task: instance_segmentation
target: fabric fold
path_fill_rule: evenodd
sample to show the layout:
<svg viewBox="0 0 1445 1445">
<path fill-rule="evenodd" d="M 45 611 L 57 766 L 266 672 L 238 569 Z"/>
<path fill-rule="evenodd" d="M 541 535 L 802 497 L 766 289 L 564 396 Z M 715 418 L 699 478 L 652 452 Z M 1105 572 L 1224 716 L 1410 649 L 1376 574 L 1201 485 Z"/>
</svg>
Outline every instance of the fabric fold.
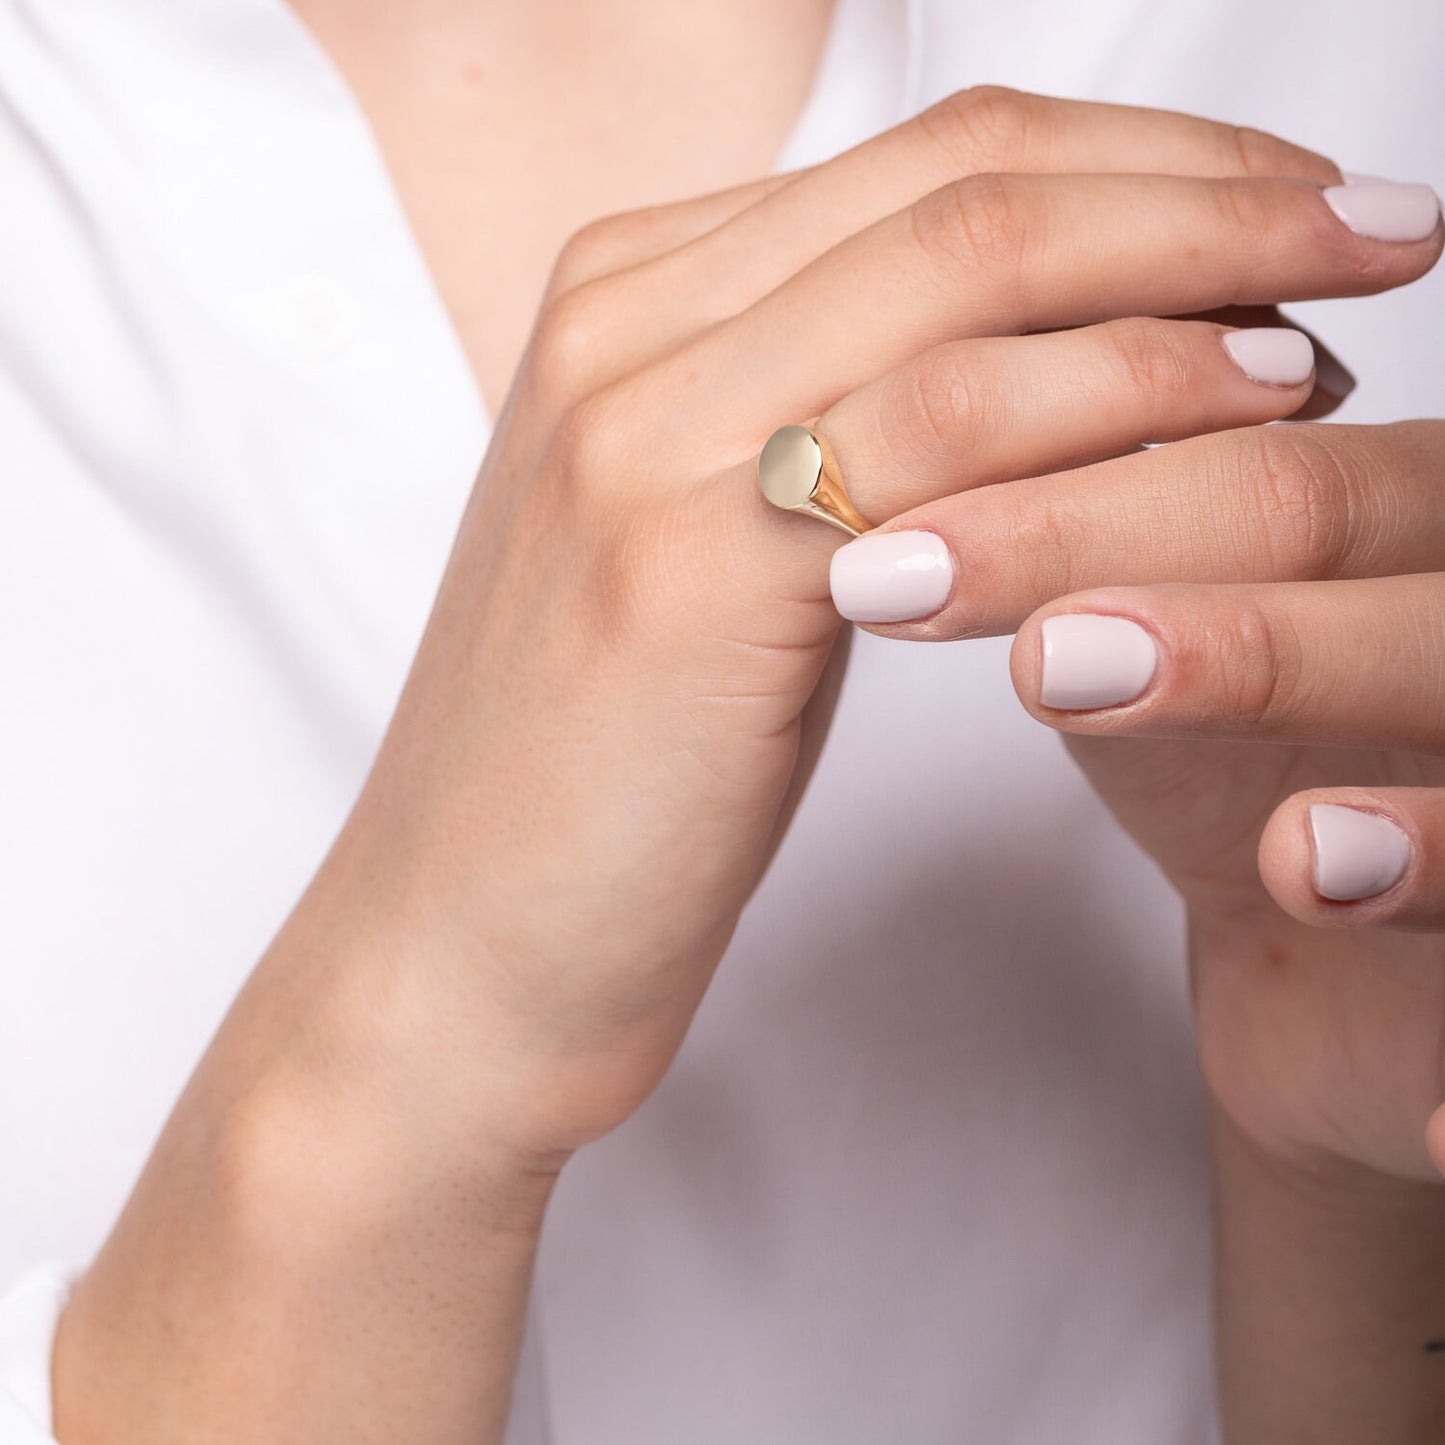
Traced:
<svg viewBox="0 0 1445 1445">
<path fill-rule="evenodd" d="M 55 1331 L 74 1279 L 74 1272 L 59 1265 L 43 1265 L 25 1276 L 0 1300 L 0 1445 L 53 1445 L 50 1364 Z"/>
</svg>

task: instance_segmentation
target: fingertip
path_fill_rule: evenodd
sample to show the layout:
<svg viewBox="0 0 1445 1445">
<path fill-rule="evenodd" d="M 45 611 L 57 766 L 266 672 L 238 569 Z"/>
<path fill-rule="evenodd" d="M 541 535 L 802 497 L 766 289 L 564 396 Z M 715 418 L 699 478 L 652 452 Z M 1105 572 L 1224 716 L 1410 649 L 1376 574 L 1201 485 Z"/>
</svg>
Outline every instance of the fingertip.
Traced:
<svg viewBox="0 0 1445 1445">
<path fill-rule="evenodd" d="M 1257 862 L 1260 878 L 1266 889 L 1284 911 L 1297 920 L 1312 925 L 1323 924 L 1320 901 L 1312 886 L 1312 860 L 1306 804 L 1302 795 L 1282 802 L 1267 821 L 1258 845 Z"/>
<path fill-rule="evenodd" d="M 1274 899 L 1291 916 L 1314 927 L 1343 927 L 1384 922 L 1401 901 L 1395 891 L 1411 871 L 1415 847 L 1411 835 L 1380 801 L 1367 795 L 1321 791 L 1298 794 L 1284 801 L 1267 822 L 1259 843 L 1258 863 L 1261 880 Z"/>
<path fill-rule="evenodd" d="M 1031 616 L 1021 626 L 1013 639 L 1009 656 L 1010 677 L 1017 696 L 1027 711 L 1043 720 L 1038 702 L 1042 664 L 1042 640 L 1040 622 L 1037 616 Z"/>
</svg>

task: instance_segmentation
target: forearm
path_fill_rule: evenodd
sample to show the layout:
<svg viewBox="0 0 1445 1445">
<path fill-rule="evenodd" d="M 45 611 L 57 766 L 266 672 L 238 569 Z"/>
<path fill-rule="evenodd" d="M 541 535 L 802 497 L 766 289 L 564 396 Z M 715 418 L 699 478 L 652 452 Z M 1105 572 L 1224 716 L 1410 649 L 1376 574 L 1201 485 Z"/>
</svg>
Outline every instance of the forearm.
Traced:
<svg viewBox="0 0 1445 1445">
<path fill-rule="evenodd" d="M 489 1136 L 469 1077 L 450 1098 L 425 1076 L 410 1042 L 394 1047 L 376 1011 L 353 995 L 340 1007 L 315 1003 L 322 978 L 362 974 L 353 958 L 324 958 L 320 940 L 299 944 L 294 927 L 257 971 L 184 1094 L 117 1228 L 77 1290 L 61 1322 L 54 1359 L 56 1433 L 68 1445 L 192 1442 L 423 1440 L 432 1445 L 501 1439 L 536 1241 L 555 1170 L 553 1162 L 522 1158 Z"/>
</svg>

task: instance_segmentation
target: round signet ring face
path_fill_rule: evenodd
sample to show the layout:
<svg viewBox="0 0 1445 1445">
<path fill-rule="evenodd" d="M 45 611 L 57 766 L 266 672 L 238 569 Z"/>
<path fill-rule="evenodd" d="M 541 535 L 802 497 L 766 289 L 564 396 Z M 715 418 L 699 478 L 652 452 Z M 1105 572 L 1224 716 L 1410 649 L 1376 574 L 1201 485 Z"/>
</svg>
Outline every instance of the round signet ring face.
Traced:
<svg viewBox="0 0 1445 1445">
<path fill-rule="evenodd" d="M 825 442 L 807 427 L 790 425 L 778 429 L 767 441 L 758 459 L 759 484 L 764 497 L 776 507 L 813 516 L 856 537 L 873 526 L 854 508 L 841 481 L 835 461 Z"/>
</svg>

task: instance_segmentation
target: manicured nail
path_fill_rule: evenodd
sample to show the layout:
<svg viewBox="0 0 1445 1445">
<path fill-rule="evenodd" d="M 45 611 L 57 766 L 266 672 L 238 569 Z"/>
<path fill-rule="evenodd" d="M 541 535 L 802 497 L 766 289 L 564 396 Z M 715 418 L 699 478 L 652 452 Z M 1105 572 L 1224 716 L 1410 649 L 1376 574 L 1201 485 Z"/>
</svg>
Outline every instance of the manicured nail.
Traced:
<svg viewBox="0 0 1445 1445">
<path fill-rule="evenodd" d="M 1327 187 L 1321 193 L 1341 221 L 1359 235 L 1374 239 L 1397 242 L 1415 242 L 1427 239 L 1433 234 L 1440 216 L 1440 199 L 1432 188 L 1425 184 L 1370 181 L 1357 184 Z"/>
<path fill-rule="evenodd" d="M 928 531 L 906 531 L 867 533 L 843 546 L 831 557 L 830 588 L 836 608 L 843 618 L 858 622 L 887 623 L 921 619 L 938 610 L 948 598 L 954 576 L 950 552 L 941 537 Z"/>
<path fill-rule="evenodd" d="M 1326 348 L 1316 350 L 1315 363 L 1315 379 L 1317 388 L 1341 400 L 1349 396 L 1356 387 L 1357 381 L 1353 374 Z"/>
<path fill-rule="evenodd" d="M 1333 901 L 1354 901 L 1375 896 L 1393 886 L 1403 875 L 1410 861 L 1411 845 L 1405 833 L 1393 822 L 1377 814 L 1339 805 L 1317 804 L 1308 808 L 1314 855 L 1314 888 L 1321 897 Z"/>
<path fill-rule="evenodd" d="M 1352 172 L 1342 172 L 1343 183 L 1348 186 L 1376 183 L 1390 184 L 1388 178 L 1372 174 Z"/>
<path fill-rule="evenodd" d="M 1039 701 L 1045 706 L 1062 710 L 1089 710 L 1118 704 L 1137 698 L 1148 686 L 1156 670 L 1159 655 L 1153 639 L 1143 627 L 1128 619 L 1110 615 L 1064 614 L 1051 617 L 1042 624 L 1043 662 Z"/>
<path fill-rule="evenodd" d="M 1297 330 L 1275 327 L 1236 330 L 1222 334 L 1223 345 L 1233 361 L 1252 381 L 1270 385 L 1288 387 L 1301 385 L 1312 377 L 1315 361 L 1314 348 L 1308 336 Z"/>
</svg>

